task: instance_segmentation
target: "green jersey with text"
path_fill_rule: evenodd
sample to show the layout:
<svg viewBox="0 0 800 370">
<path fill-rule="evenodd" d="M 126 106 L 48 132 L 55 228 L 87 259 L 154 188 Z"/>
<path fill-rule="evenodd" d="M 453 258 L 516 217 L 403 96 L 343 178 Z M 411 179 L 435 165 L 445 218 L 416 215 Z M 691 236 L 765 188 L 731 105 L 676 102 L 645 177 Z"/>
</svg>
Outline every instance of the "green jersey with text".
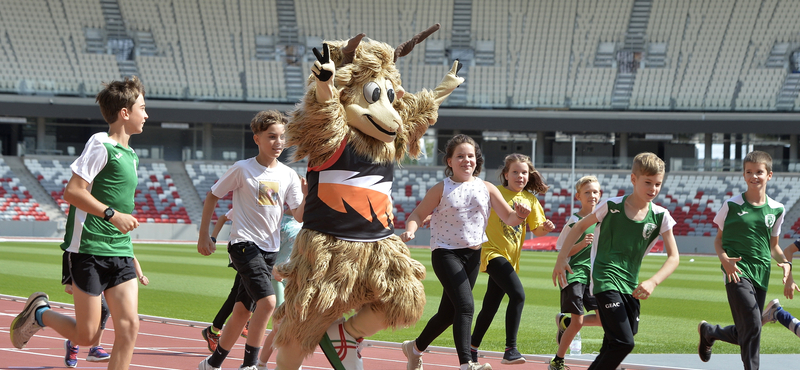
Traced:
<svg viewBox="0 0 800 370">
<path fill-rule="evenodd" d="M 627 196 L 608 199 L 597 206 L 594 213 L 598 220 L 591 252 L 591 260 L 592 268 L 591 273 L 593 294 L 609 291 L 617 291 L 623 294 L 631 294 L 638 285 L 638 277 L 643 257 L 655 244 L 659 235 L 671 229 L 676 223 L 667 209 L 652 203 L 648 204 L 649 209 L 642 221 L 634 221 L 627 217 L 624 207 Z"/>
<path fill-rule="evenodd" d="M 81 154 L 70 166 L 73 172 L 89 183 L 88 189 L 94 198 L 118 212 L 129 214 L 134 210 L 134 197 L 138 180 L 137 169 L 139 160 L 133 149 L 124 147 L 109 137 L 107 133 L 97 133 L 90 138 Z M 122 234 L 111 222 L 70 205 L 66 228 L 66 233 L 61 248 L 65 251 L 103 256 L 134 257 L 130 234 Z"/>
<path fill-rule="evenodd" d="M 735 265 L 742 271 L 740 276 L 748 278 L 754 286 L 766 291 L 768 287 L 771 264 L 770 239 L 780 235 L 781 228 L 784 218 L 784 205 L 768 197 L 764 205 L 755 206 L 747 202 L 742 193 L 725 201 L 713 221 L 722 233 L 722 247 L 729 257 L 742 257 Z M 726 277 L 724 282 L 728 282 Z"/>
<path fill-rule="evenodd" d="M 567 274 L 567 284 L 578 282 L 588 286 L 591 267 L 590 258 L 592 245 L 589 244 L 574 255 L 570 256 L 568 261 L 569 265 L 573 272 Z M 556 249 L 559 250 L 563 247 L 563 241 L 577 222 L 583 218 L 575 212 L 568 220 L 561 232 L 556 243 Z M 587 234 L 591 234 L 595 232 L 595 228 L 597 224 L 593 224 L 586 229 L 576 243 L 579 243 L 584 240 Z"/>
</svg>

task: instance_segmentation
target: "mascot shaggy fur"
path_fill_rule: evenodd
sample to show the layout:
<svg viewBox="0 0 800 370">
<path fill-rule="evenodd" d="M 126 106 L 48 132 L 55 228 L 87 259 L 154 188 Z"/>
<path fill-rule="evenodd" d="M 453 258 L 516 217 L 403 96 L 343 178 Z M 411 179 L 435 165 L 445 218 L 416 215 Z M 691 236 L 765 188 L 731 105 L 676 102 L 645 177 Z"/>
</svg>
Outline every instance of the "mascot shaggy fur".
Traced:
<svg viewBox="0 0 800 370">
<path fill-rule="evenodd" d="M 276 311 L 275 319 L 280 322 L 275 341 L 278 370 L 297 369 L 319 344 L 335 369 L 361 369 L 360 343 L 362 339 L 386 328 L 406 327 L 415 324 L 422 315 L 425 304 L 425 293 L 421 281 L 425 276 L 425 267 L 411 257 L 408 248 L 394 232 L 391 192 L 395 163 L 407 155 L 417 157 L 420 153 L 420 138 L 437 119 L 439 105 L 464 80 L 456 74 L 461 65 L 457 62 L 434 91 L 424 90 L 414 94 L 404 92 L 395 62 L 398 57 L 405 55 L 419 42 L 439 28 L 437 24 L 395 49 L 387 44 L 367 39 L 361 34 L 348 41 L 331 41 L 324 43 L 322 53 L 314 49 L 317 57 L 304 99 L 291 114 L 287 130 L 287 145 L 296 147 L 293 160 L 308 159 L 308 187 L 303 228 L 297 237 L 289 262 L 276 267 L 277 276 L 286 278 L 285 301 Z M 356 314 L 345 321 L 343 315 L 354 310 Z"/>
</svg>

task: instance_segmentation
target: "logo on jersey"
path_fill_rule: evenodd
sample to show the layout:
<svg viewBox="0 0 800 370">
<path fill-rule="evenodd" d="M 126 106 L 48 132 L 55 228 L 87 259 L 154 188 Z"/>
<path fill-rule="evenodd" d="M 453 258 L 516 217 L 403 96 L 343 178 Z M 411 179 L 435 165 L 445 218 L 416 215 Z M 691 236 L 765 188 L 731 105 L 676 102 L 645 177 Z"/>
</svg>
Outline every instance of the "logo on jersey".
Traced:
<svg viewBox="0 0 800 370">
<path fill-rule="evenodd" d="M 320 173 L 318 195 L 320 199 L 332 209 L 342 213 L 347 213 L 347 208 L 352 208 L 365 219 L 372 222 L 374 214 L 384 227 L 389 228 L 390 223 L 393 223 L 392 204 L 390 196 L 392 183 L 381 176 L 372 175 L 360 176 L 357 172 L 341 170 L 330 170 Z"/>
<path fill-rule="evenodd" d="M 120 157 L 124 154 L 120 153 L 117 153 L 115 156 L 116 159 L 122 158 Z"/>
<path fill-rule="evenodd" d="M 610 209 L 609 212 L 612 213 L 618 213 L 621 212 L 617 209 Z"/>
<path fill-rule="evenodd" d="M 768 214 L 766 215 L 765 216 L 765 223 L 768 228 L 771 228 L 774 224 L 776 220 L 776 218 L 774 214 Z"/>
<path fill-rule="evenodd" d="M 279 205 L 279 183 L 274 181 L 259 181 L 258 203 L 260 206 Z"/>
<path fill-rule="evenodd" d="M 746 211 L 740 211 L 742 212 L 738 212 L 737 215 L 741 217 L 742 216 L 746 214 L 748 214 L 748 212 Z"/>
<path fill-rule="evenodd" d="M 656 227 L 657 226 L 653 223 L 648 223 L 643 226 L 643 238 L 647 239 L 651 237 L 652 233 L 655 231 Z"/>
</svg>

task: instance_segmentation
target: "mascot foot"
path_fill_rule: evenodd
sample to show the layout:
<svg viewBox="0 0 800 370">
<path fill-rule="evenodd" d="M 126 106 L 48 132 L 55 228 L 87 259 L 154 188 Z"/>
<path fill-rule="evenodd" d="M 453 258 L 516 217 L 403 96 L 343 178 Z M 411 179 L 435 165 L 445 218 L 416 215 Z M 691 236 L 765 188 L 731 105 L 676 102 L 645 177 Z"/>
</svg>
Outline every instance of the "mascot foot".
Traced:
<svg viewBox="0 0 800 370">
<path fill-rule="evenodd" d="M 361 345 L 363 338 L 356 339 L 344 330 L 344 319 L 339 319 L 330 326 L 320 342 L 321 347 L 328 360 L 335 370 L 363 370 L 363 364 L 361 356 Z"/>
</svg>

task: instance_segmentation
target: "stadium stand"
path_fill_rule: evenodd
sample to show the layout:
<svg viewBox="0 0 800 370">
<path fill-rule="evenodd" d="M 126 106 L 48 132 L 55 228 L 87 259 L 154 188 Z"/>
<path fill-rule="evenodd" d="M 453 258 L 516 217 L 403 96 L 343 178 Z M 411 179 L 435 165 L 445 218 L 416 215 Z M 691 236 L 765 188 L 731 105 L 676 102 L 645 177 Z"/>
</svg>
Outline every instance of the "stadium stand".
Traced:
<svg viewBox="0 0 800 370">
<path fill-rule="evenodd" d="M 0 220 L 25 221 L 48 221 L 49 218 L 44 211 L 40 209 L 39 204 L 30 194 L 26 187 L 20 185 L 20 180 L 6 164 L 4 158 L 0 157 Z"/>
</svg>

